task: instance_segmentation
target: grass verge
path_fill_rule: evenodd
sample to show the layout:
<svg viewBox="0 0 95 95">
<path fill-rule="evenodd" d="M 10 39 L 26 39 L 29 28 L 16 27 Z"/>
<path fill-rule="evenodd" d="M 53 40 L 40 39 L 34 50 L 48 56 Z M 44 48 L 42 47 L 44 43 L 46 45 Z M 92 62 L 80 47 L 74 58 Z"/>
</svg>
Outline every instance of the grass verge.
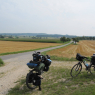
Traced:
<svg viewBox="0 0 95 95">
<path fill-rule="evenodd" d="M 42 90 L 43 91 L 39 91 L 38 88 L 38 87 L 34 90 L 32 90 L 28 89 L 25 83 L 25 78 L 21 80 L 20 81 L 15 87 L 11 89 L 7 95 L 32 95 L 30 94 L 35 95 L 94 95 L 95 93 L 95 88 L 94 90 L 95 84 L 95 76 L 90 74 L 86 74 L 88 73 L 85 71 L 84 71 L 75 78 L 71 78 L 70 73 L 70 69 L 62 67 L 55 67 L 51 66 L 49 71 L 44 73 L 44 75 L 43 73 L 44 79 L 42 81 L 42 86 L 41 84 Z"/>
<path fill-rule="evenodd" d="M 64 61 L 78 61 L 76 59 L 72 57 L 72 58 L 61 57 L 55 56 L 50 56 L 51 60 Z"/>
<path fill-rule="evenodd" d="M 0 58 L 0 66 L 3 66 L 4 64 L 3 60 Z"/>
<path fill-rule="evenodd" d="M 77 61 L 77 59 L 73 57 L 72 58 L 62 57 L 54 56 L 50 56 L 51 60 L 64 61 Z M 90 62 L 91 60 L 91 58 L 90 57 L 86 57 L 89 59 L 86 61 Z M 48 55 L 46 53 L 43 54 Z"/>
</svg>

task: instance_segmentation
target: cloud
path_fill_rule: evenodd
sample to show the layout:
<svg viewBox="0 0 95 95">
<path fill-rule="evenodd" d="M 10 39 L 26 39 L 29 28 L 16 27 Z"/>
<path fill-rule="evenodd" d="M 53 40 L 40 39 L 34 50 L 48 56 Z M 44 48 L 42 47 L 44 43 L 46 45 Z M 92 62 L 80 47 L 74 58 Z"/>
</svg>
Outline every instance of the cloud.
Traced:
<svg viewBox="0 0 95 95">
<path fill-rule="evenodd" d="M 95 1 L 93 0 L 5 0 L 0 0 L 0 32 L 21 32 L 35 32 L 52 33 L 67 34 L 84 35 L 90 35 L 89 31 L 92 31 L 92 36 L 94 29 L 91 27 L 95 27 L 94 23 L 95 21 L 94 17 L 95 15 L 95 7 L 94 5 Z M 87 32 L 89 33 L 86 33 Z"/>
</svg>

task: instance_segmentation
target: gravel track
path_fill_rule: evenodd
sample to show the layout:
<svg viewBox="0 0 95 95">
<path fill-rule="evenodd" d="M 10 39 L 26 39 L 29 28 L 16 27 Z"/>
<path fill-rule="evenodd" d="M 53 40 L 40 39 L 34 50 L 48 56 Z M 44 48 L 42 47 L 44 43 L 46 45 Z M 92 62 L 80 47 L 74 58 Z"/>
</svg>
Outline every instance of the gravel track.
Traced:
<svg viewBox="0 0 95 95">
<path fill-rule="evenodd" d="M 0 56 L 0 59 L 1 57 L 6 64 L 5 66 L 1 67 L 0 68 L 0 95 L 5 95 L 9 92 L 7 91 L 11 89 L 9 88 L 13 88 L 16 84 L 16 81 L 22 77 L 27 75 L 26 74 L 29 72 L 29 68 L 26 66 L 26 62 L 27 64 L 32 58 L 33 60 L 32 54 L 35 52 L 31 51 L 33 52 L 28 52 L 16 54 L 7 55 L 3 56 Z M 65 44 L 65 45 L 54 47 L 45 49 L 37 50 L 41 52 L 53 49 L 62 47 L 67 45 L 69 44 Z M 70 41 L 69 45 L 71 43 Z"/>
</svg>

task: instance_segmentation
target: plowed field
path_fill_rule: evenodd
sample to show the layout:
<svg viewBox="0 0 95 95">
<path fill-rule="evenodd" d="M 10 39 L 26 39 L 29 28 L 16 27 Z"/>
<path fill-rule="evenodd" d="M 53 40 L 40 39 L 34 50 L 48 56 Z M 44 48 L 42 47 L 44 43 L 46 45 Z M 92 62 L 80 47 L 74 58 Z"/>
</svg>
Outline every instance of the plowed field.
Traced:
<svg viewBox="0 0 95 95">
<path fill-rule="evenodd" d="M 0 55 L 1 53 L 14 52 L 28 50 L 30 50 L 42 48 L 53 46 L 61 45 L 62 44 L 54 43 L 44 43 L 30 42 L 21 42 L 7 41 L 0 41 Z"/>
<path fill-rule="evenodd" d="M 78 45 L 74 45 L 72 44 L 68 46 L 58 49 L 53 50 L 48 52 L 47 54 L 54 56 L 63 57 L 68 57 L 69 58 L 76 57 L 76 54 L 79 53 L 82 55 L 87 56 L 89 57 L 93 55 L 94 52 L 95 54 L 95 41 L 88 41 L 84 40 L 86 41 L 79 41 Z"/>
</svg>

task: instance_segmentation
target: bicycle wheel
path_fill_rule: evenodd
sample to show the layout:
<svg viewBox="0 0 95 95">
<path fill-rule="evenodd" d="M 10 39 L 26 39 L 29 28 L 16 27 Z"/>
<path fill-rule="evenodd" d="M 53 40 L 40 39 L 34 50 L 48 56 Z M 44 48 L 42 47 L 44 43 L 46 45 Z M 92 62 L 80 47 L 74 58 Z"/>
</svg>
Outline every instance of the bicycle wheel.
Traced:
<svg viewBox="0 0 95 95">
<path fill-rule="evenodd" d="M 82 65 L 78 63 L 79 64 L 75 64 L 72 68 L 70 74 L 72 77 L 75 77 L 80 73 L 82 69 Z"/>
<path fill-rule="evenodd" d="M 91 65 L 90 69 L 90 73 L 95 75 L 95 66 L 93 65 Z"/>
<path fill-rule="evenodd" d="M 35 83 L 36 82 L 35 75 L 33 72 L 29 72 L 26 77 L 26 84 L 29 89 L 33 89 L 36 88 Z"/>
</svg>

